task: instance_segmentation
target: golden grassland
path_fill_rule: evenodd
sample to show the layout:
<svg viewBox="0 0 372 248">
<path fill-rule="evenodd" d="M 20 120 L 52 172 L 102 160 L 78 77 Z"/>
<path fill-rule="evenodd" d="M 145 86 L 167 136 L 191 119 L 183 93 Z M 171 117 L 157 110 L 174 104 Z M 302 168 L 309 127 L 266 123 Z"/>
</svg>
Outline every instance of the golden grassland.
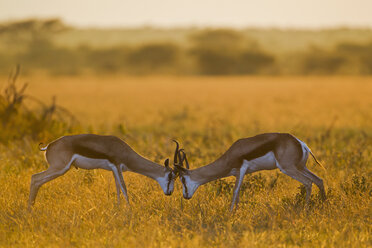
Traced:
<svg viewBox="0 0 372 248">
<path fill-rule="evenodd" d="M 28 93 L 46 101 L 50 100 L 52 95 L 56 95 L 58 103 L 73 113 L 79 121 L 81 131 L 117 135 L 122 138 L 138 152 L 153 161 L 160 162 L 171 156 L 174 148 L 171 139 L 177 138 L 186 150 L 193 168 L 209 163 L 222 154 L 236 139 L 264 132 L 290 132 L 307 143 L 326 168 L 322 169 L 310 160 L 307 166 L 324 180 L 329 199 L 323 203 L 319 200 L 318 189 L 313 186 L 313 196 L 309 208 L 304 208 L 304 193 L 298 182 L 277 171 L 260 172 L 246 177 L 241 194 L 241 202 L 236 212 L 229 214 L 228 209 L 232 195 L 233 179 L 229 178 L 202 186 L 190 201 L 182 199 L 181 186 L 177 180 L 175 192 L 169 197 L 165 196 L 156 182 L 142 176 L 128 172 L 124 174 L 131 203 L 130 208 L 123 200 L 120 206 L 116 205 L 114 180 L 111 173 L 100 170 L 89 171 L 72 169 L 63 176 L 41 187 L 34 209 L 31 213 L 26 209 L 31 175 L 46 169 L 43 154 L 37 150 L 37 143 L 27 139 L 0 146 L 0 247 L 255 247 L 371 247 L 372 141 L 372 78 L 364 77 L 127 77 L 120 76 L 102 77 L 57 77 L 32 76 L 22 81 L 30 81 Z"/>
</svg>

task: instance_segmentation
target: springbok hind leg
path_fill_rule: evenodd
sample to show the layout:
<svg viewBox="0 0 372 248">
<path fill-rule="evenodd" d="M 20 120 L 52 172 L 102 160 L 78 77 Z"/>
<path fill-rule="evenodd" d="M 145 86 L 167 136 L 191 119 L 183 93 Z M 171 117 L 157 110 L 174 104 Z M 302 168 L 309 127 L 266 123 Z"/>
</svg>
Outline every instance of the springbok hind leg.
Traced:
<svg viewBox="0 0 372 248">
<path fill-rule="evenodd" d="M 61 169 L 53 169 L 50 167 L 45 171 L 32 175 L 31 180 L 30 187 L 30 191 L 28 205 L 28 209 L 31 210 L 31 206 L 34 204 L 39 188 L 44 184 L 66 173 L 70 166 L 70 164 L 68 164 L 65 168 Z"/>
<path fill-rule="evenodd" d="M 289 176 L 298 181 L 304 185 L 306 190 L 306 196 L 305 200 L 307 205 L 309 204 L 310 200 L 311 193 L 312 189 L 312 181 L 302 173 L 298 170 L 282 170 L 283 173 Z"/>
<path fill-rule="evenodd" d="M 326 195 L 324 187 L 323 180 L 310 171 L 309 169 L 305 167 L 303 171 L 304 175 L 311 179 L 314 184 L 318 187 L 320 191 L 321 197 L 323 201 L 326 200 Z"/>
</svg>

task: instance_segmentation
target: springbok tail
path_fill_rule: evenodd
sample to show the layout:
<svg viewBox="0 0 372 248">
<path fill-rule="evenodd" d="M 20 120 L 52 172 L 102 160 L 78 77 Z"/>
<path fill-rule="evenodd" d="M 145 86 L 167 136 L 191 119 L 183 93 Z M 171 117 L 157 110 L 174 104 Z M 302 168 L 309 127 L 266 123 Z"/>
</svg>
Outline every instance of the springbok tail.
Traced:
<svg viewBox="0 0 372 248">
<path fill-rule="evenodd" d="M 48 145 L 44 147 L 40 147 L 44 144 L 43 143 L 39 143 L 39 149 L 40 151 L 44 151 L 47 150 L 48 146 Z"/>
<path fill-rule="evenodd" d="M 326 170 L 324 166 L 317 160 L 315 156 L 311 151 L 309 148 L 309 152 L 317 164 L 321 166 L 324 170 Z"/>
</svg>

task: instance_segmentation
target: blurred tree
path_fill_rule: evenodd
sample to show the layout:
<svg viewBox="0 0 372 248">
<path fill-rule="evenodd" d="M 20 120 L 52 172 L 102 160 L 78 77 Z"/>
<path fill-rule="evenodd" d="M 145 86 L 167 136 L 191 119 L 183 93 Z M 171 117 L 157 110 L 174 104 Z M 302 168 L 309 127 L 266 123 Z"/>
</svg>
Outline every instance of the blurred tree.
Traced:
<svg viewBox="0 0 372 248">
<path fill-rule="evenodd" d="M 44 39 L 45 40 L 50 40 L 51 36 L 55 34 L 69 29 L 61 20 L 57 19 L 37 20 L 39 19 L 30 19 L 28 20 L 23 20 L 9 23 L 1 24 L 0 29 L 1 40 L 7 45 L 7 49 L 19 51 L 19 47 L 26 47 L 28 43 L 38 40 Z"/>
<path fill-rule="evenodd" d="M 45 20 L 33 19 L 27 19 L 29 20 L 24 20 L 8 23 L 4 23 L 0 25 L 0 34 L 5 33 L 25 33 L 23 32 L 32 33 L 54 33 L 63 31 L 69 28 L 60 20 L 58 19 L 49 19 Z"/>
<path fill-rule="evenodd" d="M 238 60 L 236 54 L 230 54 L 224 51 L 217 51 L 212 49 L 200 48 L 194 48 L 191 53 L 196 59 L 197 66 L 199 71 L 203 74 L 210 74 L 214 75 L 225 74 L 234 74 L 236 68 L 238 64 Z"/>
<path fill-rule="evenodd" d="M 337 53 L 327 51 L 314 47 L 312 47 L 309 52 L 306 53 L 302 59 L 302 66 L 301 73 L 306 74 L 335 74 L 339 72 L 341 67 L 346 63 L 347 63 L 347 59 L 343 56 Z"/>
<path fill-rule="evenodd" d="M 274 31 L 262 31 L 266 36 L 261 37 L 256 34 L 256 38 L 260 43 L 247 37 L 254 34 L 254 30 L 240 31 L 225 29 L 211 29 L 196 31 L 189 30 L 185 36 L 193 32 L 189 37 L 190 43 L 150 43 L 133 47 L 120 44 L 112 46 L 95 46 L 89 40 L 95 40 L 101 31 L 94 30 L 82 35 L 89 35 L 83 46 L 74 39 L 80 30 L 72 30 L 58 19 L 41 20 L 30 19 L 0 24 L 0 74 L 8 73 L 13 64 L 22 64 L 25 72 L 36 71 L 45 71 L 54 74 L 77 74 L 81 72 L 111 73 L 160 74 L 174 73 L 181 74 L 231 75 L 238 74 L 343 74 L 366 75 L 372 74 L 372 42 L 362 44 L 354 37 L 363 37 L 365 43 L 367 38 L 365 31 L 356 30 L 353 34 L 354 43 L 350 41 L 329 47 L 330 41 L 326 40 L 323 45 L 305 50 L 294 50 L 290 52 L 277 51 L 278 43 L 282 42 L 287 43 L 288 37 Z M 339 30 L 335 33 L 331 30 L 323 32 L 329 36 L 334 36 L 337 32 L 348 33 L 344 30 Z M 146 30 L 146 36 L 154 37 L 155 30 Z M 67 46 L 65 40 L 73 40 L 74 45 Z M 108 33 L 120 34 L 119 30 L 113 30 Z M 68 30 L 73 31 L 66 34 L 56 35 Z M 260 50 L 262 44 L 267 50 Z"/>
<path fill-rule="evenodd" d="M 247 40 L 239 33 L 237 31 L 224 29 L 219 29 L 217 30 L 209 30 L 198 33 L 192 36 L 193 47 L 189 50 L 191 54 L 196 60 L 197 67 L 202 74 L 242 74 L 259 73 L 263 67 L 271 66 L 274 62 L 274 57 L 268 54 L 261 52 L 255 42 Z"/>
<path fill-rule="evenodd" d="M 347 58 L 350 64 L 356 66 L 358 70 L 354 73 L 363 74 L 372 74 L 372 42 L 369 43 L 365 44 L 343 43 L 339 44 L 335 49 L 337 53 Z"/>
<path fill-rule="evenodd" d="M 36 69 L 37 70 L 45 70 L 49 71 L 53 74 L 76 74 L 78 71 L 79 65 L 81 65 L 81 59 L 75 51 L 70 49 L 56 47 L 50 40 L 43 38 L 38 39 L 36 38 L 29 43 L 26 51 L 21 53 L 17 57 L 17 62 L 23 65 L 28 70 Z"/>
<path fill-rule="evenodd" d="M 194 46 L 190 49 L 190 54 L 195 57 L 198 70 L 203 74 L 234 74 L 238 61 L 238 53 L 239 47 L 242 47 L 243 41 L 243 37 L 236 31 L 224 29 L 219 29 L 215 30 L 208 30 L 197 33 L 191 36 L 191 40 Z"/>
<path fill-rule="evenodd" d="M 133 72 L 142 73 L 152 73 L 158 70 L 161 70 L 167 67 L 173 67 L 177 60 L 179 53 L 179 49 L 176 45 L 168 43 L 162 44 L 150 44 L 144 45 L 138 48 L 133 50 L 127 57 L 127 64 L 131 67 Z"/>
<path fill-rule="evenodd" d="M 210 30 L 202 31 L 191 36 L 191 40 L 198 48 L 202 48 L 206 49 L 206 48 L 214 50 L 226 50 L 230 51 L 237 50 L 241 49 L 244 45 L 244 40 L 242 34 L 236 31 L 227 29 L 217 29 L 215 30 Z"/>
<path fill-rule="evenodd" d="M 81 49 L 85 55 L 85 66 L 92 69 L 97 72 L 102 73 L 111 73 L 123 71 L 126 69 L 126 59 L 129 53 L 130 53 L 130 49 L 124 46 L 115 47 L 104 49 L 92 49 L 88 47 L 81 47 Z"/>
<path fill-rule="evenodd" d="M 13 58 L 13 60 L 8 62 L 10 66 L 16 63 L 22 64 L 26 68 L 26 72 L 36 68 L 36 69 L 49 70 L 53 73 L 64 74 L 76 73 L 76 56 L 74 56 L 74 52 L 68 49 L 55 47 L 52 41 L 52 38 L 54 34 L 70 29 L 58 19 L 48 19 L 46 20 L 30 19 L 10 23 L 2 24 L 0 27 L 0 32 L 1 42 L 5 45 L 7 49 L 6 51 L 9 57 Z"/>
<path fill-rule="evenodd" d="M 263 52 L 255 51 L 249 51 L 249 50 L 241 53 L 239 60 L 238 69 L 240 74 L 255 74 L 260 73 L 260 71 L 264 68 L 270 67 L 274 64 L 275 60 L 275 58 L 271 55 L 267 54 Z"/>
</svg>

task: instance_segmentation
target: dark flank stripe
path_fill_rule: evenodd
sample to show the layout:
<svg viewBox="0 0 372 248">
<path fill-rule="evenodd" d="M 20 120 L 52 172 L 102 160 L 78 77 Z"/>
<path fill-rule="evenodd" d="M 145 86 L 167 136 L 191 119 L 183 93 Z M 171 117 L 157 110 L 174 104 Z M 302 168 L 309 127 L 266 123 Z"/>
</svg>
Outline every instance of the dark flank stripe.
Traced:
<svg viewBox="0 0 372 248">
<path fill-rule="evenodd" d="M 241 158 L 248 161 L 249 161 L 263 156 L 269 152 L 274 150 L 274 149 L 276 145 L 276 140 L 272 140 L 272 141 L 267 142 L 257 147 L 252 151 L 246 154 Z"/>
<path fill-rule="evenodd" d="M 86 147 L 82 145 L 76 144 L 77 145 L 73 145 L 73 149 L 74 153 L 78 154 L 82 156 L 94 159 L 105 159 L 109 161 L 111 162 L 109 163 L 115 164 L 115 161 L 109 156 L 99 151 L 93 150 L 90 148 Z"/>
</svg>

